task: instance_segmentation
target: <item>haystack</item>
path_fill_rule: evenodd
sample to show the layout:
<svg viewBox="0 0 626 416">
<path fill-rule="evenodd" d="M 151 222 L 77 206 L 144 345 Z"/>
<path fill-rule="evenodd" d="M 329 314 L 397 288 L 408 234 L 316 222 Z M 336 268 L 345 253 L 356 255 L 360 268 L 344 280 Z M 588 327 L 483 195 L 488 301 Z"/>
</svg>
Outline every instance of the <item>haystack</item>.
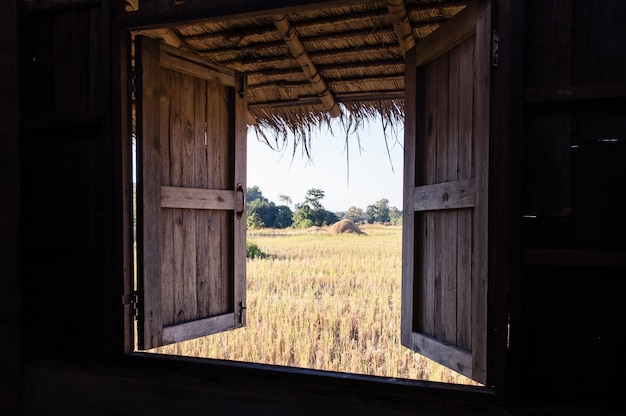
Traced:
<svg viewBox="0 0 626 416">
<path fill-rule="evenodd" d="M 343 219 L 335 223 L 329 227 L 328 232 L 329 234 L 350 233 L 355 233 L 357 234 L 366 235 L 366 233 L 360 230 L 360 228 L 352 221 L 347 219 Z"/>
</svg>

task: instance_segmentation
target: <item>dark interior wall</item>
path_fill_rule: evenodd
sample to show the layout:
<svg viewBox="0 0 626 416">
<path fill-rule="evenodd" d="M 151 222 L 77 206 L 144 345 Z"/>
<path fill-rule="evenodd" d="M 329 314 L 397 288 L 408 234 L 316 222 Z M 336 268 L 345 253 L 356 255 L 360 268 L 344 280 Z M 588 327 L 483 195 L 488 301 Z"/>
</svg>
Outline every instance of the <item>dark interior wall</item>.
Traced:
<svg viewBox="0 0 626 416">
<path fill-rule="evenodd" d="M 526 4 L 525 53 L 525 81 L 526 93 L 523 155 L 523 241 L 525 252 L 524 285 L 524 361 L 526 394 L 575 401 L 616 402 L 609 389 L 626 369 L 623 360 L 617 360 L 619 340 L 626 335 L 620 298 L 626 287 L 626 185 L 626 51 L 623 46 L 626 42 L 626 2 L 615 0 L 598 2 L 574 0 L 530 1 Z"/>
<path fill-rule="evenodd" d="M 7 0 L 2 3 L 0 17 L 0 189 L 2 193 L 0 200 L 0 351 L 0 415 L 18 414 L 20 405 L 21 363 L 20 356 L 20 324 L 19 313 L 20 309 L 18 224 L 19 214 L 18 139 L 18 126 L 17 51 L 17 0 Z"/>
<path fill-rule="evenodd" d="M 19 140 L 21 188 L 21 204 L 20 235 L 22 290 L 25 295 L 22 304 L 23 320 L 28 323 L 23 329 L 23 351 L 26 359 L 78 359 L 101 360 L 107 339 L 107 313 L 111 306 L 106 297 L 110 290 L 104 279 L 110 267 L 105 261 L 112 248 L 105 243 L 106 232 L 113 227 L 108 221 L 112 207 L 108 198 L 111 191 L 106 187 L 112 166 L 108 159 L 110 143 L 103 133 L 106 82 L 102 42 L 102 6 L 96 2 L 68 2 L 64 5 L 50 8 L 37 8 L 22 2 L 19 23 L 19 78 L 21 125 Z"/>
<path fill-rule="evenodd" d="M 355 411 L 366 414 L 506 414 L 506 409 L 465 405 L 461 411 L 441 394 L 438 401 L 396 407 L 361 399 L 357 400 L 347 389 L 328 400 L 301 392 L 293 396 L 291 386 L 268 383 L 250 391 L 240 387 L 246 375 L 207 385 L 174 371 L 160 371 L 145 363 L 134 368 L 99 365 L 108 359 L 106 348 L 115 334 L 112 310 L 121 307 L 119 294 L 112 293 L 121 275 L 111 273 L 114 245 L 109 238 L 113 224 L 111 141 L 106 119 L 107 70 L 103 34 L 108 32 L 97 2 L 46 11 L 19 10 L 19 57 L 21 126 L 18 139 L 16 4 L 25 5 L 21 0 L 4 0 L 0 19 L 0 186 L 4 194 L 0 201 L 0 354 L 0 414 L 17 414 L 20 401 L 25 404 L 25 414 L 79 413 L 88 409 L 90 414 L 139 414 L 146 408 L 152 414 L 177 408 L 185 400 L 185 410 L 230 409 L 235 413 L 302 413 L 304 407 L 312 414 Z M 624 292 L 623 267 L 597 267 L 606 257 L 593 255 L 598 251 L 624 250 L 614 229 L 622 226 L 618 217 L 609 217 L 608 238 L 572 238 L 572 223 L 595 218 L 576 213 L 577 191 L 598 185 L 598 179 L 581 188 L 570 179 L 592 180 L 570 155 L 572 142 L 623 134 L 624 97 L 589 97 L 575 101 L 559 98 L 554 86 L 625 83 L 623 40 L 624 3 L 618 0 L 603 2 L 602 8 L 586 9 L 597 2 L 527 0 L 526 55 L 525 160 L 533 160 L 524 170 L 524 213 L 537 216 L 532 224 L 524 223 L 527 264 L 524 270 L 524 312 L 523 379 L 527 398 L 563 402 L 611 400 L 608 387 L 621 384 L 624 365 L 616 348 L 624 330 L 619 295 Z M 583 249 L 592 263 L 580 268 L 579 251 L 538 265 L 533 249 Z M 27 365 L 21 367 L 19 311 L 22 311 L 22 352 Z M 624 202 L 612 192 L 611 209 Z M 19 388 L 22 370 L 26 381 L 21 401 Z M 319 376 L 306 379 L 318 389 Z M 18 169 L 21 174 L 22 190 L 18 189 Z M 609 111 L 597 111 L 598 101 Z M 67 370 L 67 361 L 80 369 Z M 602 176 L 615 180 L 613 171 Z M 536 100 L 537 94 L 553 98 Z M 533 414 L 550 414 L 542 409 Z M 584 59 L 592 53 L 594 62 Z"/>
</svg>

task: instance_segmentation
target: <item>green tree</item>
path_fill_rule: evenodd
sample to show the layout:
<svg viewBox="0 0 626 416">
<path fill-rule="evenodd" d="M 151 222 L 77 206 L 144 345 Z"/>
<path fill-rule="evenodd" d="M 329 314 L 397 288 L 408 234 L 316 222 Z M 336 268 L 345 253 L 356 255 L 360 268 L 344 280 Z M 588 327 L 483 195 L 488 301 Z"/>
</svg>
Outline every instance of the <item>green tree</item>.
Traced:
<svg viewBox="0 0 626 416">
<path fill-rule="evenodd" d="M 265 227 L 265 225 L 262 220 L 258 213 L 254 212 L 254 213 L 248 215 L 246 219 L 246 224 L 248 229 L 260 229 Z"/>
<path fill-rule="evenodd" d="M 303 205 L 310 205 L 313 210 L 320 210 L 324 209 L 320 201 L 324 198 L 325 194 L 323 190 L 315 188 L 311 188 L 306 192 L 305 196 L 305 200 Z"/>
<path fill-rule="evenodd" d="M 389 200 L 385 198 L 383 198 L 375 203 L 376 210 L 377 214 L 377 221 L 382 223 L 386 223 L 390 221 L 390 215 Z"/>
<path fill-rule="evenodd" d="M 396 207 L 391 207 L 389 210 L 389 215 L 391 224 L 396 225 L 401 225 L 402 223 L 402 211 L 401 211 Z"/>
<path fill-rule="evenodd" d="M 377 214 L 375 205 L 368 205 L 365 212 L 365 219 L 367 223 L 372 224 L 376 221 L 377 217 Z"/>
<path fill-rule="evenodd" d="M 365 216 L 366 221 L 371 224 L 375 222 L 385 223 L 390 222 L 390 213 L 389 202 L 385 197 L 372 205 L 368 205 L 366 209 Z"/>
<path fill-rule="evenodd" d="M 278 209 L 274 203 L 264 198 L 258 198 L 248 203 L 247 209 L 248 211 L 248 216 L 255 214 L 259 216 L 261 220 L 266 227 L 273 227 L 277 217 L 278 213 Z"/>
<path fill-rule="evenodd" d="M 278 211 L 273 226 L 273 227 L 278 228 L 286 228 L 292 225 L 293 221 L 293 213 L 289 207 L 284 205 L 280 205 L 276 207 Z"/>
<path fill-rule="evenodd" d="M 258 186 L 254 185 L 256 186 L 250 187 L 248 187 L 247 190 L 246 202 L 250 202 L 259 199 L 266 200 L 267 202 L 267 198 L 264 197 L 261 191 Z"/>
<path fill-rule="evenodd" d="M 314 225 L 313 221 L 311 218 L 311 208 L 307 205 L 303 205 L 293 213 L 293 219 L 292 228 L 307 228 Z"/>
<path fill-rule="evenodd" d="M 303 228 L 311 226 L 320 226 L 333 224 L 333 223 L 338 221 L 337 215 L 324 209 L 321 201 L 324 197 L 324 191 L 316 188 L 311 188 L 306 192 L 304 202 L 301 204 L 296 204 L 296 211 L 293 216 L 293 222 L 292 226 L 295 228 Z"/>
<path fill-rule="evenodd" d="M 355 206 L 351 206 L 348 210 L 345 215 L 345 218 L 350 220 L 355 223 L 359 223 L 365 219 L 364 211 L 362 209 Z"/>
</svg>

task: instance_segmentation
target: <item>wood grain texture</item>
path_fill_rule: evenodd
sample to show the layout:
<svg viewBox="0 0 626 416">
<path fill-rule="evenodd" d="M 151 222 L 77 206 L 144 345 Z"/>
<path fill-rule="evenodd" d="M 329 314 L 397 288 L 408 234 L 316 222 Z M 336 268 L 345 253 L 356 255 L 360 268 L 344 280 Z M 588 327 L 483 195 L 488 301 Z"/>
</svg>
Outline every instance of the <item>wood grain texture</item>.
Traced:
<svg viewBox="0 0 626 416">
<path fill-rule="evenodd" d="M 151 277 L 143 274 L 143 289 L 147 295 L 146 316 L 159 315 L 159 324 L 149 328 L 152 337 L 141 348 L 152 347 L 178 341 L 185 337 L 213 333 L 240 325 L 237 315 L 239 303 L 245 307 L 245 292 L 235 300 L 235 286 L 245 289 L 245 218 L 237 224 L 235 212 L 240 211 L 244 193 L 237 191 L 236 182 L 245 185 L 245 117 L 234 113 L 246 110 L 239 102 L 246 100 L 235 91 L 235 76 L 231 75 L 227 86 L 222 84 L 224 77 L 198 77 L 191 71 L 181 71 L 171 62 L 181 58 L 180 68 L 189 64 L 184 53 L 179 57 L 171 50 L 167 53 L 151 53 L 151 61 L 142 63 L 151 67 L 146 76 L 142 74 L 142 91 L 151 91 L 150 95 L 139 97 L 146 111 L 141 121 L 151 126 L 139 129 L 153 132 L 154 152 L 152 159 L 142 159 L 144 181 L 149 184 L 150 200 L 143 200 L 143 205 L 153 217 L 142 221 L 147 232 L 142 242 L 144 263 L 150 262 Z M 158 50 L 158 42 L 148 40 L 151 50 Z M 166 56 L 168 65 L 160 65 L 156 58 Z M 159 251 L 160 257 L 147 258 L 155 250 Z M 235 270 L 244 270 L 236 274 L 241 283 L 235 283 Z M 148 142 L 142 135 L 141 142 L 144 148 Z M 230 314 L 231 318 L 211 318 Z M 197 58 L 192 65 L 203 65 Z M 246 90 L 242 83 L 237 91 Z M 243 258 L 235 261 L 235 255 Z"/>
</svg>

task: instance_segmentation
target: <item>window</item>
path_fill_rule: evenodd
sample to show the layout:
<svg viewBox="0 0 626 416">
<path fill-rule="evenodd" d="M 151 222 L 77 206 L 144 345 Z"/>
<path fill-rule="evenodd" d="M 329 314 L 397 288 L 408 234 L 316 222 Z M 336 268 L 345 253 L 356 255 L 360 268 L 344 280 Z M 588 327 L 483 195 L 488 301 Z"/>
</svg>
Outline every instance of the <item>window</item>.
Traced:
<svg viewBox="0 0 626 416">
<path fill-rule="evenodd" d="M 245 205 L 246 115 L 245 76 L 213 65 L 197 56 L 140 36 L 136 46 L 137 86 L 137 133 L 139 140 L 138 208 L 141 215 L 138 225 L 138 291 L 144 297 L 139 317 L 138 348 L 146 349 L 245 325 Z M 403 239 L 402 344 L 483 384 L 490 383 L 487 365 L 488 337 L 488 210 L 489 104 L 491 52 L 491 11 L 487 1 L 473 5 L 408 52 L 406 61 L 404 227 Z"/>
</svg>

